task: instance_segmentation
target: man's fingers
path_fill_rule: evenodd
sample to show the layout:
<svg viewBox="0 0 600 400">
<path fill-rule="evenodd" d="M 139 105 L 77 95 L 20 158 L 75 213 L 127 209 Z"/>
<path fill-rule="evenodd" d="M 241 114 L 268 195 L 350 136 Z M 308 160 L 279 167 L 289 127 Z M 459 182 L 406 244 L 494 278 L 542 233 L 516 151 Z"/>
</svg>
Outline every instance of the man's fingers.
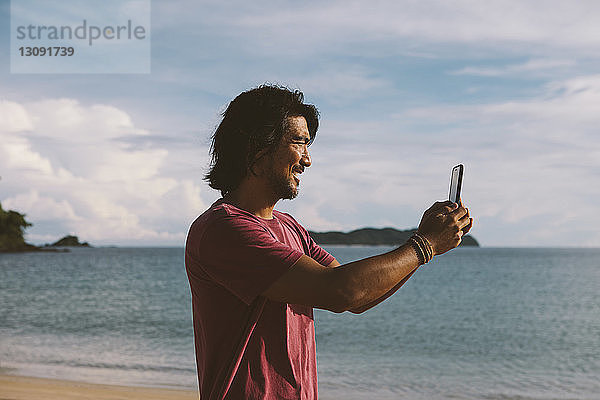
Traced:
<svg viewBox="0 0 600 400">
<path fill-rule="evenodd" d="M 470 218 L 465 218 L 458 221 L 458 225 L 459 229 L 463 230 L 463 231 L 472 224 L 472 219 Z"/>
<path fill-rule="evenodd" d="M 457 204 L 450 201 L 446 201 L 444 202 L 439 202 L 435 204 L 430 209 L 432 214 L 448 214 L 457 209 L 458 209 L 458 205 Z"/>
<path fill-rule="evenodd" d="M 450 210 L 445 213 L 452 217 L 455 221 L 458 221 L 462 219 L 466 216 L 468 215 L 468 210 L 462 206 L 457 206 L 455 205 L 456 208 L 450 208 L 448 209 Z"/>
<path fill-rule="evenodd" d="M 458 218 L 458 220 L 467 219 L 470 217 L 469 211 L 468 208 L 466 208 L 462 206 L 461 206 L 452 213 L 455 213 Z"/>
<path fill-rule="evenodd" d="M 428 210 L 429 211 L 436 211 L 454 204 L 456 204 L 450 201 L 442 201 L 444 202 L 437 201 L 439 202 L 435 202 Z"/>
<path fill-rule="evenodd" d="M 466 235 L 471 229 L 473 225 L 473 218 L 469 218 L 467 223 L 465 227 L 461 228 L 462 230 L 463 235 Z"/>
<path fill-rule="evenodd" d="M 428 209 L 424 212 L 423 216 L 426 217 L 430 217 L 428 216 L 449 212 L 445 210 L 446 206 L 453 204 L 453 203 L 449 201 L 446 201 L 442 202 L 436 202 Z"/>
</svg>

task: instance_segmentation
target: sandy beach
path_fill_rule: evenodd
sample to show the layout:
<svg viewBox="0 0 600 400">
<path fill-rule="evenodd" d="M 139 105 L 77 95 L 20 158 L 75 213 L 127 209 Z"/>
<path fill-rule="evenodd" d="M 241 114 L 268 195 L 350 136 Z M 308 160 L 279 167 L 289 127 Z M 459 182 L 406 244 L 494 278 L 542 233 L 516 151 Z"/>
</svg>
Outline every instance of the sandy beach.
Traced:
<svg viewBox="0 0 600 400">
<path fill-rule="evenodd" d="M 63 380 L 27 377 L 0 374 L 0 400 L 198 400 L 197 391 L 193 390 L 153 388 L 94 384 Z"/>
</svg>

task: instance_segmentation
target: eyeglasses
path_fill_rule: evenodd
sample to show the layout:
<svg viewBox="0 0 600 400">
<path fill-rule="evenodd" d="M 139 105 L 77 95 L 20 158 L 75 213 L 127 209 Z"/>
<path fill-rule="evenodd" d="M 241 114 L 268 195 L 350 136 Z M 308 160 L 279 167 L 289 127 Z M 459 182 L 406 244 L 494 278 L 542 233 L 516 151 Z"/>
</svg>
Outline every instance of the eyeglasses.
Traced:
<svg viewBox="0 0 600 400">
<path fill-rule="evenodd" d="M 289 142 L 297 147 L 302 147 L 302 152 L 301 150 L 302 155 L 307 154 L 308 154 L 308 148 L 312 143 L 312 138 L 308 138 L 304 139 L 293 139 Z"/>
</svg>

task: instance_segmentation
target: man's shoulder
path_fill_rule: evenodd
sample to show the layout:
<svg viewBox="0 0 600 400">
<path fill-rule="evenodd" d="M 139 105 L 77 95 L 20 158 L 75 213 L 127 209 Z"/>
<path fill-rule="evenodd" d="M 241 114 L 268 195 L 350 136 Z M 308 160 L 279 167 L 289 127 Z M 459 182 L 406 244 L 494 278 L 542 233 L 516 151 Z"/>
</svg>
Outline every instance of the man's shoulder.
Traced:
<svg viewBox="0 0 600 400">
<path fill-rule="evenodd" d="M 191 226 L 191 230 L 196 230 L 209 225 L 214 221 L 223 218 L 228 217 L 229 213 L 226 207 L 221 203 L 217 201 L 211 205 L 211 206 L 195 219 Z"/>
<path fill-rule="evenodd" d="M 303 230 L 305 230 L 305 228 L 291 215 L 287 213 L 274 210 L 273 213 L 276 218 L 283 222 L 289 224 L 287 225 L 292 225 L 299 228 Z"/>
<path fill-rule="evenodd" d="M 205 211 L 191 224 L 190 231 L 190 235 L 198 236 L 202 236 L 206 230 L 213 229 L 217 229 L 221 228 L 226 230 L 230 229 L 243 228 L 260 224 L 256 217 L 247 212 L 220 200 L 213 204 Z"/>
</svg>

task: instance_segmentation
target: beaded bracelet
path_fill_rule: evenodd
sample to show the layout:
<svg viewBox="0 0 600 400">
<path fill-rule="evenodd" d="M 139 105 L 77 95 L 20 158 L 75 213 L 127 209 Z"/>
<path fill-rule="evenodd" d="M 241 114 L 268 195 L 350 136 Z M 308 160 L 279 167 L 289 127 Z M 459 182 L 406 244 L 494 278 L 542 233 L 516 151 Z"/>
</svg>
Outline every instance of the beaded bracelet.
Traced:
<svg viewBox="0 0 600 400">
<path fill-rule="evenodd" d="M 427 263 L 433 259 L 433 248 L 428 239 L 421 235 L 417 233 L 410 237 L 408 241 L 415 251 L 421 265 Z"/>
<path fill-rule="evenodd" d="M 423 250 L 420 245 L 414 237 L 409 237 L 408 242 L 411 246 L 415 252 L 419 261 L 419 265 L 422 265 L 426 263 L 425 260 L 425 255 Z"/>
<path fill-rule="evenodd" d="M 433 248 L 431 244 L 426 237 L 415 232 L 414 236 L 418 239 L 424 248 L 427 256 L 427 262 L 429 262 L 434 256 L 433 252 Z"/>
</svg>

